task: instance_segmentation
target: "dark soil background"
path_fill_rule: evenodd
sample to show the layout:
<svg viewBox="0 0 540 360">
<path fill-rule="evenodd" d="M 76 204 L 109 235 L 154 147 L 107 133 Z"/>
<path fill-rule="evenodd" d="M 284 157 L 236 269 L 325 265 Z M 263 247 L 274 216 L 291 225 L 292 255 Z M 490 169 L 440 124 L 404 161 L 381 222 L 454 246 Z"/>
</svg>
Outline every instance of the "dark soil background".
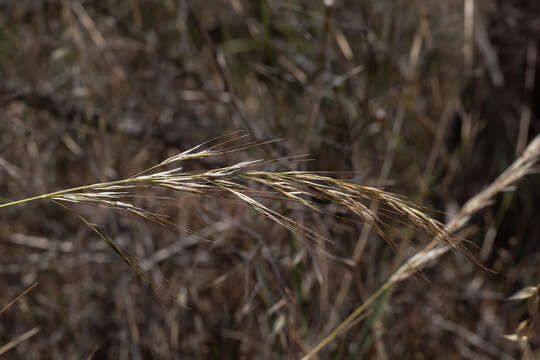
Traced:
<svg viewBox="0 0 540 360">
<path fill-rule="evenodd" d="M 429 209 L 430 214 L 445 223 L 463 203 L 490 184 L 540 131 L 540 53 L 540 5 L 539 1 L 417 0 L 348 1 L 142 0 L 71 1 L 63 0 L 0 1 L 0 203 L 80 185 L 128 177 L 170 156 L 217 136 L 243 130 L 255 141 L 285 139 L 253 149 L 189 165 L 201 169 L 252 159 L 309 154 L 310 162 L 276 163 L 274 169 L 324 171 L 360 184 L 383 187 Z M 429 240 L 429 236 L 394 223 L 389 236 L 397 241 L 392 246 L 372 231 L 354 267 L 350 260 L 361 239 L 363 225 L 342 209 L 328 205 L 322 215 L 275 203 L 277 210 L 333 240 L 325 249 L 307 246 L 301 238 L 232 200 L 176 194 L 172 201 L 147 200 L 146 206 L 167 213 L 173 222 L 208 239 L 203 242 L 122 213 L 82 206 L 67 210 L 52 203 L 40 202 L 0 209 L 0 308 L 36 281 L 39 285 L 0 315 L 0 348 L 33 328 L 40 330 L 1 356 L 12 359 L 300 359 L 374 292 L 401 262 Z M 495 272 L 489 272 L 460 253 L 448 253 L 422 274 L 398 285 L 374 305 L 363 320 L 357 322 L 318 354 L 320 359 L 501 359 L 540 358 L 539 326 L 528 326 L 527 353 L 519 343 L 503 338 L 539 310 L 525 301 L 506 300 L 521 288 L 540 284 L 540 181 L 533 173 L 477 214 L 462 233 L 479 262 Z M 148 268 L 149 275 L 179 296 L 180 305 L 162 304 L 149 287 L 76 216 L 82 213 L 143 263 L 159 250 L 176 245 L 180 250 Z"/>
</svg>

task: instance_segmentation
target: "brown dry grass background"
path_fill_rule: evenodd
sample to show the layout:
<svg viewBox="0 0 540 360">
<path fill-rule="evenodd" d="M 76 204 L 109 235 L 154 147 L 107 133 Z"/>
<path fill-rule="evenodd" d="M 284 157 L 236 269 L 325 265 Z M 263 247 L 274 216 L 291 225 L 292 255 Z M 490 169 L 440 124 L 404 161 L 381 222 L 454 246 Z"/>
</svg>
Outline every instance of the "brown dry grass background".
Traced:
<svg viewBox="0 0 540 360">
<path fill-rule="evenodd" d="M 307 354 L 384 284 L 404 262 L 420 252 L 433 265 L 389 287 L 316 355 L 321 359 L 375 358 L 382 359 L 513 359 L 539 357 L 538 295 L 517 302 L 506 299 L 524 287 L 540 284 L 539 213 L 540 189 L 533 155 L 522 174 L 525 148 L 540 131 L 538 89 L 539 4 L 535 1 L 422 0 L 374 1 L 156 1 L 144 0 L 66 1 L 0 1 L 0 203 L 77 186 L 126 178 L 209 139 L 244 129 L 253 141 L 282 141 L 185 163 L 185 171 L 202 171 L 257 159 L 273 159 L 308 154 L 311 161 L 284 159 L 264 165 L 265 171 L 307 170 L 400 194 L 419 205 L 461 239 L 475 259 L 460 250 L 443 253 L 429 232 L 415 230 L 404 216 L 388 216 L 388 209 L 367 203 L 388 225 L 385 238 L 337 203 L 317 198 L 319 213 L 282 199 L 264 198 L 264 204 L 329 240 L 315 245 L 305 235 L 274 223 L 232 196 L 178 192 L 156 194 L 143 191 L 132 203 L 164 215 L 182 231 L 178 232 L 120 211 L 77 205 L 67 209 L 46 201 L 0 209 L 0 355 L 7 359 L 147 359 L 297 359 Z M 149 278 L 178 297 L 178 303 L 165 302 L 77 216 L 83 215 L 136 259 Z M 8 307 L 2 308 L 37 281 L 38 285 Z M 520 167 L 509 167 L 522 155 Z"/>
</svg>

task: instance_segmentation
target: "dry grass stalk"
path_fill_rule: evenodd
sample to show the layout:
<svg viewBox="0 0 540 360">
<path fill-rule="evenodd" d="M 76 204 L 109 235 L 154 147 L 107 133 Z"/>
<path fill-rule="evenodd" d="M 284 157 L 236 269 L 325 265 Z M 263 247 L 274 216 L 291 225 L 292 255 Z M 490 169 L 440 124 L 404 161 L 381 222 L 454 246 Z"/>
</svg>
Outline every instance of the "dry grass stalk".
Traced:
<svg viewBox="0 0 540 360">
<path fill-rule="evenodd" d="M 445 230 L 451 234 L 455 234 L 466 225 L 472 216 L 492 203 L 494 197 L 499 193 L 507 190 L 525 176 L 536 172 L 535 166 L 540 158 L 540 136 L 536 136 L 531 142 L 522 155 L 516 160 L 493 182 L 489 186 L 469 200 L 465 204 L 451 221 L 445 226 Z M 420 269 L 452 248 L 446 244 L 441 244 L 439 238 L 435 238 L 421 251 L 412 257 L 394 273 L 390 280 L 396 282 L 406 279 L 414 272 L 410 269 Z"/>
<path fill-rule="evenodd" d="M 15 347 L 19 344 L 25 341 L 39 332 L 40 328 L 39 327 L 35 327 L 30 330 L 27 331 L 11 341 L 1 347 L 0 348 L 0 356 Z"/>
<path fill-rule="evenodd" d="M 200 171 L 185 171 L 179 164 L 190 160 L 212 157 L 246 149 L 262 143 L 237 144 L 245 136 L 241 136 L 219 143 L 214 139 L 171 157 L 154 166 L 131 177 L 119 180 L 76 187 L 2 204 L 0 208 L 17 205 L 36 200 L 49 200 L 67 207 L 70 203 L 90 205 L 129 212 L 156 223 L 180 230 L 164 216 L 131 203 L 139 190 L 163 190 L 185 192 L 216 197 L 233 197 L 259 213 L 293 232 L 300 233 L 316 245 L 328 240 L 323 236 L 264 204 L 259 198 L 269 198 L 298 204 L 318 212 L 322 210 L 313 199 L 324 200 L 345 207 L 375 229 L 388 240 L 386 218 L 405 218 L 415 227 L 444 238 L 444 230 L 441 224 L 426 215 L 415 206 L 400 197 L 373 187 L 363 186 L 309 172 L 301 171 L 271 172 L 259 169 L 262 165 L 275 161 L 254 160 L 244 161 L 228 166 Z M 110 238 L 85 219 L 80 218 L 137 273 L 150 282 L 159 295 L 166 293 L 164 289 L 150 281 L 143 269 L 130 255 Z M 378 203 L 380 209 L 378 215 L 368 207 L 371 202 Z M 172 169 L 163 169 L 172 165 Z"/>
<path fill-rule="evenodd" d="M 30 291 L 38 285 L 37 281 L 36 283 L 35 281 L 33 284 L 26 288 L 23 292 L 18 295 L 12 300 L 7 304 L 0 309 L 0 314 L 1 314 L 7 310 L 9 308 L 15 303 L 19 300 Z"/>
<path fill-rule="evenodd" d="M 38 332 L 40 328 L 36 327 L 24 333 L 18 337 L 4 345 L 0 347 L 0 356 L 2 355 L 22 342 L 33 336 Z M 24 290 L 23 292 L 18 295 L 12 300 L 0 309 L 0 315 L 8 309 L 15 303 L 19 300 L 39 284 L 35 282 Z"/>
<path fill-rule="evenodd" d="M 341 323 L 303 358 L 303 360 L 311 359 L 323 348 L 338 336 L 382 294 L 394 284 L 406 279 L 440 257 L 451 249 L 459 245 L 459 238 L 451 242 L 441 243 L 445 234 L 454 235 L 458 233 L 474 214 L 491 204 L 495 196 L 499 193 L 507 190 L 524 177 L 537 171 L 535 167 L 540 159 L 540 136 L 536 136 L 530 143 L 522 155 L 517 159 L 493 182 L 485 189 L 469 200 L 449 223 L 444 227 L 444 231 L 438 235 L 423 249 L 403 263 L 393 275 L 361 305 Z"/>
</svg>

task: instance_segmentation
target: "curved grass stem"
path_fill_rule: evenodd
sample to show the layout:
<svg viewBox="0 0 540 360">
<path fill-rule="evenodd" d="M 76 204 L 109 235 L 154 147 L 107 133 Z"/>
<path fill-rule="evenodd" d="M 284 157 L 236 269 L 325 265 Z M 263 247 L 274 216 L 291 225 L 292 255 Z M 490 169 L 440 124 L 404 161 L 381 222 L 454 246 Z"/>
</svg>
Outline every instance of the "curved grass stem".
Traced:
<svg viewBox="0 0 540 360">
<path fill-rule="evenodd" d="M 134 179 L 122 179 L 124 180 L 111 181 L 113 182 L 98 183 L 71 188 L 49 193 L 27 198 L 22 199 L 6 203 L 0 204 L 0 208 L 18 205 L 29 202 L 38 200 L 47 199 L 51 199 L 55 197 L 67 194 L 71 194 L 83 191 L 92 190 L 105 187 L 125 184 L 129 182 L 133 182 Z"/>
</svg>

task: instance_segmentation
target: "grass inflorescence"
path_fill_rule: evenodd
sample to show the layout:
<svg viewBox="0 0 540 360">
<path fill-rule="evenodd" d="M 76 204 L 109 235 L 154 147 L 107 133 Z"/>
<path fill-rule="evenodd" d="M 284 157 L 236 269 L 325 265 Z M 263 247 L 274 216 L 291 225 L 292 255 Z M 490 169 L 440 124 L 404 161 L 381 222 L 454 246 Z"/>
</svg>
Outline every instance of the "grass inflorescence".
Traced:
<svg viewBox="0 0 540 360">
<path fill-rule="evenodd" d="M 276 160 L 269 161 L 261 159 L 244 161 L 228 166 L 196 171 L 184 171 L 182 164 L 187 161 L 217 156 L 232 152 L 244 150 L 260 144 L 254 143 L 234 145 L 244 137 L 236 137 L 230 140 L 219 142 L 213 140 L 197 146 L 173 156 L 133 176 L 124 179 L 81 186 L 1 204 L 0 209 L 38 200 L 48 200 L 63 204 L 82 204 L 123 211 L 130 213 L 159 224 L 176 228 L 166 216 L 136 205 L 132 202 L 140 190 L 149 191 L 158 191 L 163 190 L 217 197 L 234 197 L 250 208 L 293 232 L 299 233 L 310 240 L 310 246 L 333 241 L 263 203 L 260 198 L 272 198 L 301 205 L 316 212 L 322 211 L 317 201 L 324 201 L 333 203 L 349 210 L 361 220 L 373 226 L 386 238 L 391 240 L 386 231 L 388 217 L 405 218 L 415 227 L 436 235 L 445 237 L 442 225 L 415 206 L 401 197 L 374 187 L 360 185 L 307 171 L 266 171 L 261 167 Z M 111 239 L 92 227 L 102 239 L 132 267 L 137 263 Z M 376 213 L 369 208 L 369 203 L 374 201 L 379 202 L 381 209 Z M 89 222 L 82 218 L 87 225 L 92 226 Z M 160 198 L 156 192 L 155 197 Z"/>
</svg>

